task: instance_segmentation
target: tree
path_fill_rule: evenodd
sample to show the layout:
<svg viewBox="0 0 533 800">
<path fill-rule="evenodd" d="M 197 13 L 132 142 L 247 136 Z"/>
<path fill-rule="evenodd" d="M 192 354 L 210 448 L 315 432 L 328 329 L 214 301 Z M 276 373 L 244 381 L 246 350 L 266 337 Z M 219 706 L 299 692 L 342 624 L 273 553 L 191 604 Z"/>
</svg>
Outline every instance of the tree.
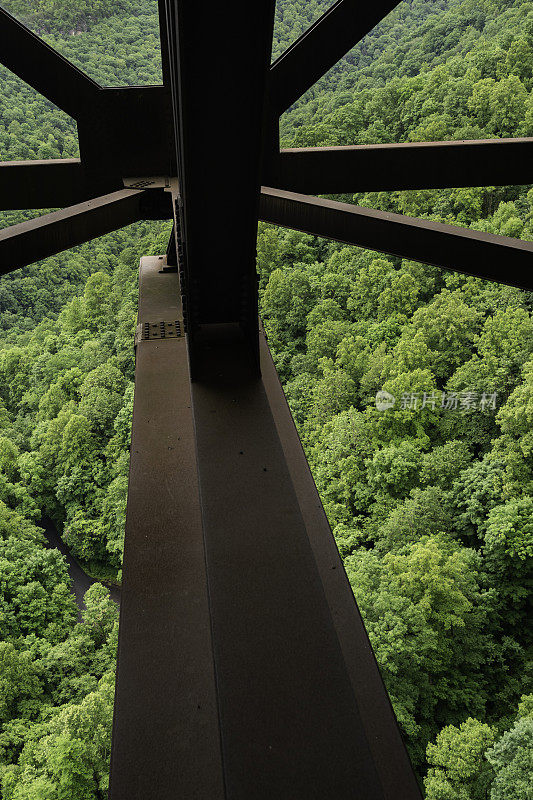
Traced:
<svg viewBox="0 0 533 800">
<path fill-rule="evenodd" d="M 355 277 L 352 291 L 348 299 L 347 306 L 354 319 L 369 318 L 377 316 L 383 292 L 391 286 L 395 272 L 394 268 L 391 262 L 384 258 L 373 258 L 369 263 L 361 266 Z M 387 306 L 381 306 L 383 312 Z"/>
<path fill-rule="evenodd" d="M 30 654 L 26 652 L 19 652 L 11 642 L 0 642 L 0 719 L 3 724 L 16 717 L 30 718 L 35 716 L 40 706 L 42 689 L 35 666 L 32 662 Z"/>
<path fill-rule="evenodd" d="M 97 690 L 88 694 L 80 704 L 67 705 L 57 712 L 42 729 L 40 737 L 28 741 L 23 750 L 18 765 L 14 770 L 4 773 L 2 784 L 3 797 L 7 800 L 21 800 L 25 798 L 40 798 L 48 800 L 104 800 L 107 794 L 113 706 L 114 684 L 113 674 L 107 674 L 100 682 Z"/>
<path fill-rule="evenodd" d="M 435 354 L 432 370 L 437 379 L 446 380 L 460 364 L 465 361 L 471 350 L 482 319 L 481 314 L 474 308 L 465 303 L 460 293 L 454 293 L 443 289 L 428 305 L 418 308 L 412 318 L 413 332 L 421 331 L 428 348 Z"/>
<path fill-rule="evenodd" d="M 489 124 L 492 130 L 500 136 L 511 136 L 525 119 L 527 90 L 517 75 L 513 74 L 495 83 L 491 90 L 490 97 L 491 118 Z"/>
<path fill-rule="evenodd" d="M 531 631 L 527 623 L 529 594 L 533 585 L 532 573 L 533 559 L 533 498 L 529 496 L 514 498 L 504 504 L 495 506 L 490 512 L 487 520 L 484 551 L 486 567 L 492 582 L 497 588 L 508 630 L 515 630 L 517 635 L 527 645 L 531 643 Z"/>
<path fill-rule="evenodd" d="M 388 494 L 395 498 L 405 497 L 417 484 L 421 466 L 422 458 L 419 446 L 414 441 L 405 440 L 398 443 L 392 444 L 377 451 L 372 459 L 367 461 L 368 479 L 371 489 L 378 494 Z"/>
<path fill-rule="evenodd" d="M 490 640 L 486 631 L 487 620 L 483 593 L 479 584 L 480 557 L 472 550 L 463 547 L 443 536 L 425 536 L 419 541 L 383 556 L 371 551 L 357 551 L 345 560 L 348 575 L 399 722 L 407 738 L 411 755 L 416 765 L 423 762 L 427 740 L 435 736 L 441 725 L 454 724 L 469 711 L 483 713 L 485 679 L 480 668 L 490 656 Z"/>
<path fill-rule="evenodd" d="M 510 731 L 506 732 L 487 753 L 487 758 L 495 772 L 495 777 L 491 789 L 490 800 L 531 800 L 533 792 L 533 718 L 525 717 L 517 721 Z"/>
<path fill-rule="evenodd" d="M 484 756 L 495 740 L 495 730 L 488 725 L 470 717 L 457 727 L 452 725 L 444 727 L 438 735 L 435 744 L 428 744 L 427 757 L 430 768 L 424 782 L 426 793 L 426 800 L 486 800 L 494 773 Z"/>
<path fill-rule="evenodd" d="M 306 340 L 308 363 L 316 371 L 321 358 L 333 359 L 335 357 L 339 344 L 349 332 L 351 327 L 349 321 L 330 319 L 323 322 L 313 324 L 307 334 Z"/>
<path fill-rule="evenodd" d="M 453 512 L 450 506 L 448 495 L 436 486 L 431 486 L 424 489 L 416 488 L 411 490 L 409 497 L 402 502 L 394 506 L 384 520 L 380 518 L 372 524 L 376 546 L 380 549 L 391 550 L 407 544 L 416 542 L 428 535 L 443 534 L 450 534 L 453 529 Z"/>
</svg>

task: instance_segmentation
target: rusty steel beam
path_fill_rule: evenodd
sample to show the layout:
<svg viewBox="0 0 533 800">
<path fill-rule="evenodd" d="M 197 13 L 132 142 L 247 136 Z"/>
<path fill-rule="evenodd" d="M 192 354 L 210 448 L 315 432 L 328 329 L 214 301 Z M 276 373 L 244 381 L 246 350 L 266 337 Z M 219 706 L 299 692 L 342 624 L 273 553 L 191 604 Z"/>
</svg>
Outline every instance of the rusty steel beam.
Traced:
<svg viewBox="0 0 533 800">
<path fill-rule="evenodd" d="M 0 230 L 0 274 L 4 274 L 85 242 L 145 218 L 153 218 L 158 216 L 158 209 L 153 207 L 156 193 L 136 190 L 122 190 L 88 201 Z"/>
<path fill-rule="evenodd" d="M 260 218 L 265 221 L 311 234 L 401 257 L 529 290 L 533 289 L 533 243 L 435 222 L 279 190 L 263 186 L 261 195 Z"/>
<path fill-rule="evenodd" d="M 273 114 L 279 116 L 312 86 L 391 11 L 398 5 L 398 0 L 374 0 L 370 2 L 360 2 L 360 0 L 339 0 L 324 14 L 294 43 L 273 63 L 270 69 L 269 84 L 270 105 Z"/>
<path fill-rule="evenodd" d="M 479 186 L 523 185 L 533 183 L 533 138 L 516 138 L 491 140 L 428 142 L 285 149 L 271 160 L 266 171 L 264 184 L 282 189 L 303 194 L 338 194 L 416 189 L 432 189 Z"/>
<path fill-rule="evenodd" d="M 73 118 L 77 119 L 95 99 L 99 85 L 31 31 L 22 23 L 0 7 L 0 62 L 25 82 Z"/>
</svg>

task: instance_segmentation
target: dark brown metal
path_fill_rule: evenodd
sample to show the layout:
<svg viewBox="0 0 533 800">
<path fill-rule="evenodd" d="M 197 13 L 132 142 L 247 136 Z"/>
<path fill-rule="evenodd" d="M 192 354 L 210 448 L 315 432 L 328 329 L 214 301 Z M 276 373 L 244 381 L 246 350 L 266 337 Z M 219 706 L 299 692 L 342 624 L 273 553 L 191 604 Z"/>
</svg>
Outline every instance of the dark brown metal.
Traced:
<svg viewBox="0 0 533 800">
<path fill-rule="evenodd" d="M 37 36 L 0 6 L 0 55 L 1 63 L 70 116 L 77 119 L 95 100 L 99 85 Z"/>
<path fill-rule="evenodd" d="M 362 5 L 354 0 L 340 0 L 269 69 L 274 0 L 201 5 L 185 0 L 160 0 L 164 86 L 102 89 L 0 8 L 0 58 L 13 71 L 78 120 L 82 161 L 0 165 L 0 208 L 54 204 L 106 194 L 0 232 L 0 272 L 6 272 L 141 219 L 174 219 L 174 230 L 168 256 L 142 260 L 135 397 L 110 786 L 110 800 L 176 800 L 251 800 L 330 798 L 337 800 L 420 800 L 420 792 L 263 336 L 258 337 L 255 250 L 258 212 L 268 222 L 530 289 L 533 244 L 269 188 L 259 189 L 263 158 L 263 177 L 322 193 L 444 185 L 453 180 L 454 185 L 529 181 L 531 141 L 435 143 L 277 152 L 276 118 L 398 3 L 387 0 Z M 182 316 L 179 280 L 187 314 Z M 9 199 L 9 180 L 18 182 Z"/>
<path fill-rule="evenodd" d="M 463 228 L 303 195 L 263 187 L 261 195 L 260 216 L 264 221 L 350 244 L 402 257 L 529 290 L 533 288 L 533 243 Z"/>
<path fill-rule="evenodd" d="M 184 337 L 155 341 L 140 341 L 137 346 L 135 390 L 121 608 L 115 708 L 109 796 L 114 800 L 171 800 L 191 798 L 222 800 L 226 797 L 223 782 L 203 538 L 198 486 L 194 428 L 186 341 Z M 160 272 L 162 258 L 144 258 L 141 264 L 139 298 L 139 324 L 156 319 L 181 319 L 178 274 Z"/>
<path fill-rule="evenodd" d="M 81 158 L 90 178 L 99 186 L 106 181 L 115 181 L 132 176 L 176 175 L 175 153 L 173 142 L 172 108 L 169 89 L 162 86 L 103 88 L 98 91 L 91 104 L 85 108 L 79 119 L 78 128 Z"/>
<path fill-rule="evenodd" d="M 372 0 L 372 2 L 361 2 L 357 0 L 339 0 L 271 65 L 269 81 L 269 93 L 272 112 L 279 116 L 310 88 L 380 21 L 398 5 L 398 0 Z"/>
<path fill-rule="evenodd" d="M 280 189 L 306 194 L 340 194 L 362 191 L 380 191 L 469 186 L 530 184 L 533 180 L 533 138 L 412 143 L 337 147 L 284 149 L 270 164 L 262 177 Z M 0 162 L 0 210 L 11 209 L 62 207 L 121 188 L 122 180 L 101 168 L 96 170 L 100 177 L 100 184 L 95 184 L 95 172 L 90 170 L 77 158 L 26 161 Z M 120 175 L 171 175 L 170 154 L 162 157 L 162 149 L 156 148 L 159 155 L 153 160 L 146 158 L 138 140 L 133 152 L 118 154 L 119 140 L 117 130 L 114 137 L 108 133 L 110 147 L 120 168 Z M 135 89 L 135 94 L 120 90 L 110 90 L 108 105 L 124 103 L 129 107 L 129 115 L 145 100 L 163 106 L 165 95 L 151 87 L 149 91 Z M 122 140 L 123 150 L 128 148 L 127 140 Z"/>
<path fill-rule="evenodd" d="M 136 330 L 135 341 L 135 346 L 142 341 L 157 341 L 169 338 L 179 338 L 184 336 L 182 320 L 160 320 L 156 322 L 147 321 L 138 323 Z M 159 272 L 163 273 L 166 271 L 164 266 L 159 264 Z M 158 257 L 158 261 L 164 261 L 162 257 Z"/>
<path fill-rule="evenodd" d="M 79 159 L 52 159 L 48 160 L 0 162 L 0 210 L 55 208 L 74 205 L 99 195 L 123 189 L 122 181 L 116 181 L 114 185 L 109 178 L 99 192 L 95 193 L 94 182 L 90 177 Z"/>
<path fill-rule="evenodd" d="M 173 102 L 175 111 L 179 189 L 176 194 L 186 252 L 185 267 L 188 329 L 191 337 L 191 353 L 194 371 L 195 327 L 201 323 L 238 322 L 245 329 L 257 364 L 257 279 L 255 261 L 260 175 L 261 133 L 265 86 L 270 60 L 275 0 L 258 0 L 251 6 L 249 0 L 237 0 L 229 4 L 210 4 L 208 16 L 188 0 L 166 0 L 166 14 L 170 45 Z M 215 127 L 217 147 L 212 147 Z M 209 103 L 202 101 L 208 95 Z"/>
<path fill-rule="evenodd" d="M 311 797 L 350 800 L 358 796 L 367 800 L 419 800 L 420 794 L 410 766 L 338 554 L 324 516 L 316 527 L 315 516 L 323 513 L 295 432 L 290 430 L 290 414 L 265 344 L 261 346 L 263 379 L 250 375 L 246 342 L 236 324 L 203 328 L 197 336 L 197 378 L 192 387 L 203 520 L 226 791 L 231 800 L 286 798 L 306 800 Z M 294 488 L 289 461 L 298 474 L 298 492 Z M 328 575 L 338 571 L 339 578 L 332 581 Z"/>
<path fill-rule="evenodd" d="M 123 190 L 58 211 L 0 230 L 0 274 L 4 274 L 95 238 L 145 218 L 148 213 L 144 203 L 149 200 L 150 193 L 137 190 Z"/>
<path fill-rule="evenodd" d="M 282 189 L 305 194 L 340 194 L 371 191 L 387 191 L 413 189 L 435 189 L 452 187 L 516 185 L 533 183 L 533 138 L 493 140 L 426 142 L 292 149 L 282 150 L 279 156 L 271 161 L 263 183 Z"/>
<path fill-rule="evenodd" d="M 313 479 L 263 332 L 260 337 L 261 366 L 265 390 L 304 522 L 343 655 L 346 668 L 358 706 L 371 754 L 387 800 L 395 800 L 420 797 L 406 750 L 400 735 L 392 707 L 377 666 L 375 657 L 359 612 L 333 536 Z"/>
</svg>

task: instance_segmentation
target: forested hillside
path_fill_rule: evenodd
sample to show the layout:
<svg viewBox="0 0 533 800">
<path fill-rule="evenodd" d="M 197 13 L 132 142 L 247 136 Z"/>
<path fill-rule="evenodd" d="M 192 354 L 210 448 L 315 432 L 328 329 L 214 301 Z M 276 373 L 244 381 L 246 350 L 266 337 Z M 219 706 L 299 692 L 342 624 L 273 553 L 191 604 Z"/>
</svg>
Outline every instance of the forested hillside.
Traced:
<svg viewBox="0 0 533 800">
<path fill-rule="evenodd" d="M 429 800 L 532 800 L 533 721 L 531 598 L 533 543 L 533 294 L 261 224 L 258 242 L 262 318 L 320 492 L 412 758 Z M 133 385 L 137 260 L 165 250 L 169 224 L 147 223 L 131 227 L 0 279 L 0 622 L 0 782 L 3 800 L 98 800 L 106 796 L 117 628 L 116 608 L 100 584 L 89 591 L 82 623 L 77 618 L 63 557 L 46 547 L 38 523 L 52 518 L 73 553 L 94 576 L 120 581 Z M 533 135 L 533 11 L 526 0 L 413 0 L 403 3 L 281 119 L 282 143 L 297 146 Z M 71 3 L 66 0 L 0 1 L 104 85 L 159 82 L 156 6 L 152 0 Z M 528 186 L 366 194 L 343 198 L 361 204 L 533 240 L 533 190 Z M 75 123 L 1 68 L 0 159 L 69 157 L 78 154 Z M 325 0 L 280 0 L 276 15 L 274 58 L 331 4 Z M 20 212 L 3 213 L 0 228 L 24 217 Z"/>
</svg>

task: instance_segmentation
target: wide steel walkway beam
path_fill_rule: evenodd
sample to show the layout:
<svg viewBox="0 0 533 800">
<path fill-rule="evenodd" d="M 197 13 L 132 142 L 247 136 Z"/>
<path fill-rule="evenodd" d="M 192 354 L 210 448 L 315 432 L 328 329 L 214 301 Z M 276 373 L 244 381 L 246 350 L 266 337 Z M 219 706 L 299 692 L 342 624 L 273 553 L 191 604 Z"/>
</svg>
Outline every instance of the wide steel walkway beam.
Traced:
<svg viewBox="0 0 533 800">
<path fill-rule="evenodd" d="M 257 800 L 421 800 L 403 743 L 263 335 L 260 340 L 262 379 L 251 372 L 247 341 L 238 324 L 207 325 L 197 336 L 197 381 L 189 383 L 186 342 L 175 322 L 182 323 L 177 273 L 162 272 L 166 259 L 142 259 L 135 392 L 110 793 L 110 799 Z"/>
<path fill-rule="evenodd" d="M 167 261 L 156 257 L 141 260 L 138 319 L 140 327 L 136 348 L 135 394 L 120 619 L 118 663 L 109 797 L 113 800 L 172 800 L 193 798 L 217 800 L 224 798 L 219 729 L 198 477 L 196 447 L 187 351 L 177 273 L 161 272 Z M 160 338 L 160 322 L 173 323 L 173 337 Z M 145 324 L 156 323 L 156 339 L 150 326 L 145 334 Z"/>
</svg>

